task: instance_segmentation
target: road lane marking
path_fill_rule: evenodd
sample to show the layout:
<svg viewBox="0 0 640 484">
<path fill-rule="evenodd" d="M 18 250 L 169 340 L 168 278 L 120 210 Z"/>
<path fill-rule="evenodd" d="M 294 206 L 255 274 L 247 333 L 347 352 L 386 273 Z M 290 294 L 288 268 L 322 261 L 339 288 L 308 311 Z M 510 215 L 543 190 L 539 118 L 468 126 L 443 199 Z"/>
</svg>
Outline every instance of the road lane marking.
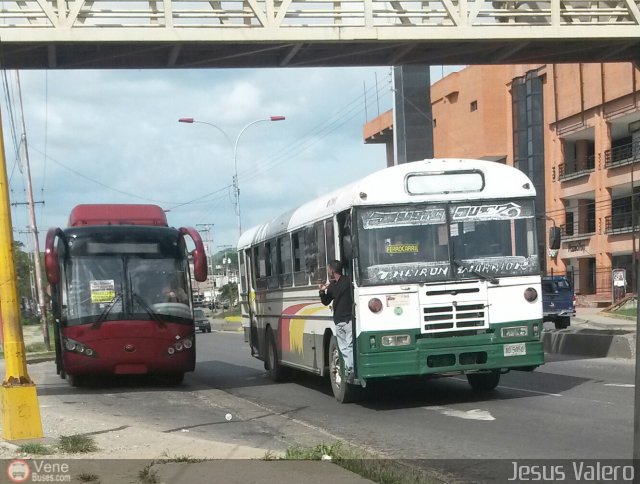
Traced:
<svg viewBox="0 0 640 484">
<path fill-rule="evenodd" d="M 538 391 L 519 388 L 500 385 L 497 387 L 500 388 L 511 390 L 519 391 L 537 394 L 551 396 L 560 397 L 564 396 L 561 394 L 544 392 Z"/>
<path fill-rule="evenodd" d="M 607 384 L 604 384 L 604 386 L 618 387 L 625 388 L 635 388 L 635 384 L 622 384 L 611 383 Z"/>
<path fill-rule="evenodd" d="M 441 406 L 433 406 L 429 407 L 421 407 L 424 409 L 429 410 L 436 411 L 444 415 L 459 418 L 471 420 L 491 421 L 495 420 L 495 416 L 494 418 L 489 411 L 479 409 L 475 409 L 467 411 L 459 410 Z"/>
<path fill-rule="evenodd" d="M 563 395 L 555 393 L 551 393 L 538 391 L 506 386 L 500 385 L 496 388 L 499 388 L 518 391 L 537 394 L 551 396 L 560 397 L 564 396 Z M 450 379 L 457 381 L 467 383 L 466 379 L 457 378 L 453 377 Z"/>
</svg>

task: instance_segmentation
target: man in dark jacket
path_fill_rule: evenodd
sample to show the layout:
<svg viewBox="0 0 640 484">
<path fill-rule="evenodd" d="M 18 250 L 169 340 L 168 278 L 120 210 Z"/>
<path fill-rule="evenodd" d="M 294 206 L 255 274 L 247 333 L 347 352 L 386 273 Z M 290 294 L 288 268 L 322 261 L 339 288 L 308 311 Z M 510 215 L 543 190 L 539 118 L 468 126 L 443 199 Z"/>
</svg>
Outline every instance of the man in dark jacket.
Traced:
<svg viewBox="0 0 640 484">
<path fill-rule="evenodd" d="M 338 345 L 344 364 L 347 382 L 353 383 L 354 379 L 353 366 L 353 337 L 352 333 L 353 311 L 353 302 L 352 287 L 350 279 L 346 276 L 342 274 L 342 265 L 340 261 L 336 260 L 329 263 L 329 284 L 319 284 L 319 292 L 321 301 L 325 306 L 330 304 L 333 300 L 333 319 L 336 326 L 336 336 Z"/>
</svg>

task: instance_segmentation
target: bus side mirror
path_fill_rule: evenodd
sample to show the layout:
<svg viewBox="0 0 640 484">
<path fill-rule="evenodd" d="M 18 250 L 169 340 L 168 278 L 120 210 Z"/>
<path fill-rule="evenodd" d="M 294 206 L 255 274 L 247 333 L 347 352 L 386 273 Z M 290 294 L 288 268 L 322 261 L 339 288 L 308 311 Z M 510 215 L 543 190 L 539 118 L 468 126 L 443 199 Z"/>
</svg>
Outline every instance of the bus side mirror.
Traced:
<svg viewBox="0 0 640 484">
<path fill-rule="evenodd" d="M 191 227 L 181 227 L 179 231 L 181 235 L 189 235 L 195 244 L 195 248 L 192 253 L 193 254 L 194 272 L 194 278 L 199 282 L 204 282 L 207 278 L 207 265 L 206 256 L 202 240 L 197 230 Z"/>
<path fill-rule="evenodd" d="M 58 237 L 65 241 L 64 232 L 59 228 L 50 228 L 47 233 L 45 243 L 45 270 L 48 282 L 53 285 L 59 283 L 60 277 L 60 272 L 58 256 L 55 246 L 55 242 Z"/>
<path fill-rule="evenodd" d="M 556 250 L 560 250 L 561 240 L 561 228 L 553 226 L 549 230 L 549 249 Z"/>
</svg>

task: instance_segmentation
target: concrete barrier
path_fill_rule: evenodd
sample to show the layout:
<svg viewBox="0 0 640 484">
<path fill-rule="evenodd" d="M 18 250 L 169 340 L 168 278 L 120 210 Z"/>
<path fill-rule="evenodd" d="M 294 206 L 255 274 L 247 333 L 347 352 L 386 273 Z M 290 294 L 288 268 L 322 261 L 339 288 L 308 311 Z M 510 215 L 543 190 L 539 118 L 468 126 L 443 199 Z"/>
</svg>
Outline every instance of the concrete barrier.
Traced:
<svg viewBox="0 0 640 484">
<path fill-rule="evenodd" d="M 636 336 L 635 332 L 620 330 L 596 330 L 584 329 L 576 330 L 569 329 L 565 330 L 545 330 L 542 334 L 542 340 L 545 352 L 553 354 L 562 354 L 591 357 L 595 358 L 602 357 L 622 358 L 631 359 L 635 358 L 635 352 Z"/>
</svg>

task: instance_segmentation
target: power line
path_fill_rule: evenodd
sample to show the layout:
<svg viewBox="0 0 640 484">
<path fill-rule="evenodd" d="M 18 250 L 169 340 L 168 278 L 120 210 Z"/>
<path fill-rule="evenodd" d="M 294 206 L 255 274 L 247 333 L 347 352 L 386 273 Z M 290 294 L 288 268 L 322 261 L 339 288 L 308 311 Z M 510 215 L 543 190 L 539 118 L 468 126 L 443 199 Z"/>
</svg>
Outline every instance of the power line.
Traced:
<svg viewBox="0 0 640 484">
<path fill-rule="evenodd" d="M 92 182 L 107 189 L 111 190 L 120 194 L 141 200 L 161 204 L 166 204 L 177 203 L 175 202 L 160 201 L 153 199 L 149 198 L 140 196 L 129 192 L 124 191 L 108 185 L 104 183 L 92 178 L 80 172 L 49 156 L 48 159 L 52 162 L 71 172 L 80 177 L 84 179 Z M 45 153 L 37 148 L 29 145 L 30 149 L 39 153 L 45 156 Z"/>
<path fill-rule="evenodd" d="M 329 118 L 329 122 L 325 121 L 314 126 L 308 130 L 302 135 L 300 140 L 280 150 L 264 161 L 260 161 L 244 170 L 239 172 L 239 177 L 244 174 L 253 174 L 250 176 L 245 176 L 242 180 L 247 181 L 263 175 L 255 169 L 257 165 L 261 170 L 268 169 L 287 161 L 316 144 L 325 138 L 330 134 L 363 112 L 364 109 L 361 104 L 363 98 L 366 94 L 361 93 L 352 100 L 337 111 Z M 227 190 L 232 186 L 227 185 L 214 191 L 193 199 L 187 202 L 181 203 L 170 208 L 172 210 L 194 203 L 201 201 L 209 203 L 218 199 L 219 197 L 208 200 L 202 200 L 211 196 Z M 367 93 L 377 88 L 375 86 L 368 89 Z M 378 89 L 380 92 L 385 90 L 384 86 Z"/>
</svg>

